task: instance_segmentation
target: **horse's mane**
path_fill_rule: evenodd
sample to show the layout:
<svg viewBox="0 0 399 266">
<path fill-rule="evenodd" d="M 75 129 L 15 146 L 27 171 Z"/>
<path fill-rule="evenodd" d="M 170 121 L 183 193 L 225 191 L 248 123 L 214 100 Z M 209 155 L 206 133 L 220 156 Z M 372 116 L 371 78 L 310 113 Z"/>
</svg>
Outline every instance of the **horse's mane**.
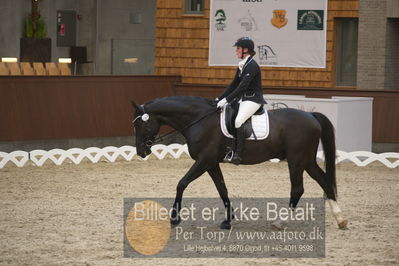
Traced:
<svg viewBox="0 0 399 266">
<path fill-rule="evenodd" d="M 204 98 L 205 97 L 191 96 L 166 96 L 168 97 L 157 98 L 146 103 L 145 102 L 145 106 L 153 106 L 158 105 L 156 106 L 165 105 L 177 105 L 181 106 L 183 105 L 188 107 L 189 108 L 201 108 L 205 109 L 212 108 L 211 104 L 210 103 L 210 99 Z"/>
<path fill-rule="evenodd" d="M 179 95 L 175 96 L 169 96 L 157 98 L 146 103 L 148 103 L 148 104 L 153 102 L 164 101 L 170 101 L 187 102 L 191 102 L 209 104 L 209 99 L 203 97 L 195 96 L 188 96 Z"/>
</svg>

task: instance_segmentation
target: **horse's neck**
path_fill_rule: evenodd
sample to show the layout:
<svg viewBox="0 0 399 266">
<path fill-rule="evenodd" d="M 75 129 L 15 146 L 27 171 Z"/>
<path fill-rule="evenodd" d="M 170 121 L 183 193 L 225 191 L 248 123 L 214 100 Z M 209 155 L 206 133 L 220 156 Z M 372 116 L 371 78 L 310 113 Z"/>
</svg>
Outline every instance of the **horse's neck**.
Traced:
<svg viewBox="0 0 399 266">
<path fill-rule="evenodd" d="M 161 114 L 157 115 L 158 119 L 161 123 L 162 124 L 167 125 L 177 130 L 181 130 L 187 125 L 191 122 L 189 121 L 191 120 L 187 119 L 186 115 L 176 115 L 172 113 L 163 113 L 165 114 Z"/>
<path fill-rule="evenodd" d="M 180 130 L 187 126 L 194 121 L 201 115 L 203 107 L 193 104 L 183 103 L 179 102 L 175 104 L 173 104 L 160 102 L 155 104 L 148 106 L 149 112 L 156 115 L 161 124 L 165 124 L 177 130 Z"/>
</svg>

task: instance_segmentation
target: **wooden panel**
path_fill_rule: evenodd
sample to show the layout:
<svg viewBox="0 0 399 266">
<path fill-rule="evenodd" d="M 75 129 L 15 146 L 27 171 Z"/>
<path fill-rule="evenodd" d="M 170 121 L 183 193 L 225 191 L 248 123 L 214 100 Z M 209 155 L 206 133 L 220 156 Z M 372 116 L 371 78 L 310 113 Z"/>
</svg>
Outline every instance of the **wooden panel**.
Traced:
<svg viewBox="0 0 399 266">
<path fill-rule="evenodd" d="M 26 76 L 16 77 L 1 76 L 0 81 L 0 141 L 7 141 L 74 138 L 93 137 L 124 136 L 132 135 L 132 108 L 130 104 L 131 99 L 141 103 L 162 96 L 174 95 L 173 85 L 181 79 L 175 76 L 164 77 L 160 76 L 87 76 L 30 77 Z"/>
<path fill-rule="evenodd" d="M 156 44 L 157 50 L 159 46 L 160 47 L 165 48 L 165 47 L 178 48 L 204 48 L 208 49 L 208 39 L 182 39 L 162 38 L 156 38 Z"/>
<path fill-rule="evenodd" d="M 183 1 L 179 0 L 158 0 L 157 3 L 157 8 L 182 8 Z"/>
<path fill-rule="evenodd" d="M 359 1 L 355 0 L 331 0 L 329 1 L 328 2 L 328 9 L 331 10 L 344 11 L 351 10 L 349 11 L 355 10 L 359 10 Z"/>
<path fill-rule="evenodd" d="M 374 97 L 373 109 L 373 123 L 375 123 L 375 126 L 373 126 L 373 140 L 376 139 L 376 141 L 381 140 L 380 142 L 392 142 L 399 143 L 399 97 L 387 96 Z"/>
<path fill-rule="evenodd" d="M 167 8 L 161 9 L 163 8 L 158 8 L 156 12 L 157 18 L 173 18 L 171 19 L 178 17 L 182 15 L 182 11 L 181 8 L 175 9 Z"/>
</svg>

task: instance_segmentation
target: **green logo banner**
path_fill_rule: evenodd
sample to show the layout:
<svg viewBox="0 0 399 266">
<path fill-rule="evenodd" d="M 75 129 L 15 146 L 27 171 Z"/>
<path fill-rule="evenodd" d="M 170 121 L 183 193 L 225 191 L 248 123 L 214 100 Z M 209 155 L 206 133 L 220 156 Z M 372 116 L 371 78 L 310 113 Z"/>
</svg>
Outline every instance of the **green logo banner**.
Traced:
<svg viewBox="0 0 399 266">
<path fill-rule="evenodd" d="M 324 28 L 324 11 L 322 10 L 298 10 L 297 30 L 323 30 Z"/>
</svg>

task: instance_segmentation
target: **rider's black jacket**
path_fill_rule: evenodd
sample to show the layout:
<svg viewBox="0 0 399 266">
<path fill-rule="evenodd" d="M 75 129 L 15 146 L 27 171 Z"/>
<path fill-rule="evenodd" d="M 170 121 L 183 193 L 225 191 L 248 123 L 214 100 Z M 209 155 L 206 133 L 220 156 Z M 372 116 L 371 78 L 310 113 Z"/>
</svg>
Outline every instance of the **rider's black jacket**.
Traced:
<svg viewBox="0 0 399 266">
<path fill-rule="evenodd" d="M 221 99 L 226 98 L 227 102 L 230 102 L 235 99 L 240 99 L 243 101 L 251 101 L 262 104 L 267 104 L 263 97 L 261 81 L 261 73 L 260 68 L 256 61 L 250 56 L 243 67 L 242 72 L 238 67 L 235 77 L 228 87 L 227 87 L 222 95 L 217 98 Z"/>
</svg>

